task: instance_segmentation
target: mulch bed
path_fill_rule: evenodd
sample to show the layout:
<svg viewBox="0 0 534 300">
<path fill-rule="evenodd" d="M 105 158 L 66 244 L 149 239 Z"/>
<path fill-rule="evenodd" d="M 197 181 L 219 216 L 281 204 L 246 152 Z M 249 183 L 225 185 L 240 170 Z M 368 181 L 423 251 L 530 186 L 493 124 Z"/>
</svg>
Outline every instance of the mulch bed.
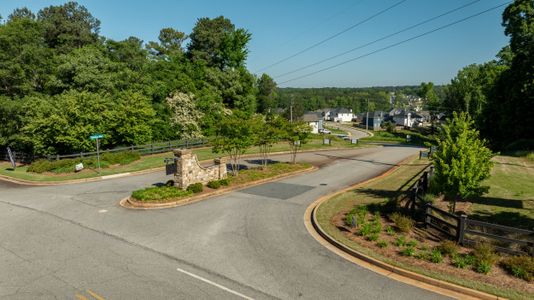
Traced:
<svg viewBox="0 0 534 300">
<path fill-rule="evenodd" d="M 388 235 L 384 230 L 389 226 L 394 227 L 394 224 L 388 219 L 383 217 L 381 218 L 383 229 L 380 235 L 379 239 L 388 243 L 387 247 L 381 248 L 376 245 L 376 241 L 368 241 L 363 237 L 358 235 L 358 229 L 345 225 L 345 216 L 347 212 L 341 212 L 333 217 L 332 222 L 347 238 L 371 250 L 375 253 L 379 255 L 404 264 L 415 266 L 427 270 L 431 270 L 435 273 L 445 274 L 463 279 L 469 280 L 492 285 L 499 288 L 516 290 L 534 294 L 534 284 L 528 282 L 510 275 L 497 264 L 492 267 L 491 271 L 487 274 L 478 273 L 473 271 L 469 265 L 464 269 L 454 267 L 451 263 L 451 259 L 444 255 L 443 263 L 433 263 L 427 260 L 413 257 L 402 256 L 399 251 L 405 247 L 399 247 L 395 245 L 395 241 L 399 235 L 405 235 L 406 241 L 417 240 L 416 252 L 421 252 L 420 248 L 424 245 L 430 250 L 439 245 L 442 238 L 438 233 L 415 226 L 413 230 L 407 234 L 396 233 L 393 235 Z M 469 253 L 472 249 L 460 247 L 458 253 Z"/>
</svg>

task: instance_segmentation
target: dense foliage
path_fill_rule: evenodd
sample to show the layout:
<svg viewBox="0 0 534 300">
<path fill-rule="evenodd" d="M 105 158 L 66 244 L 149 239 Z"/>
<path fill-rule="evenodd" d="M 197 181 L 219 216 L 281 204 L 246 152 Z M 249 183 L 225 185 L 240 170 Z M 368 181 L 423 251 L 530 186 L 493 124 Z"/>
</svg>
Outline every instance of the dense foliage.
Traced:
<svg viewBox="0 0 534 300">
<path fill-rule="evenodd" d="M 73 1 L 60 5 L 47 7 L 35 14 L 26 8 L 16 9 L 5 21 L 0 23 L 0 149 L 9 146 L 16 150 L 34 153 L 39 155 L 68 153 L 94 150 L 95 144 L 88 139 L 90 135 L 97 132 L 105 134 L 102 144 L 104 148 L 120 145 L 140 144 L 150 142 L 213 135 L 226 109 L 240 110 L 249 115 L 257 112 L 256 98 L 262 99 L 262 111 L 271 100 L 276 87 L 275 82 L 267 82 L 267 74 L 259 80 L 246 70 L 247 44 L 252 36 L 245 29 L 237 28 L 225 17 L 200 18 L 189 35 L 172 28 L 161 28 L 159 40 L 146 43 L 133 36 L 120 42 L 99 35 L 100 22 L 84 7 Z M 184 45 L 188 37 L 189 43 Z"/>
</svg>

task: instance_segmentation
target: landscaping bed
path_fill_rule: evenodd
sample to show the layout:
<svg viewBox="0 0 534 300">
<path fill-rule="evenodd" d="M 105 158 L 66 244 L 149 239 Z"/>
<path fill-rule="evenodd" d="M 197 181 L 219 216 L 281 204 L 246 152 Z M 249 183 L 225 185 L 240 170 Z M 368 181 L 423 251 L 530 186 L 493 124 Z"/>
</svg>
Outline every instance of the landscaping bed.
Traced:
<svg viewBox="0 0 534 300">
<path fill-rule="evenodd" d="M 324 231 L 339 242 L 361 253 L 401 268 L 431 277 L 504 297 L 518 299 L 532 299 L 534 295 L 534 286 L 531 281 L 532 264 L 532 258 L 504 266 L 505 261 L 518 259 L 488 254 L 485 261 L 476 262 L 471 254 L 475 250 L 456 246 L 457 255 L 448 255 L 441 249 L 443 238 L 438 233 L 416 226 L 406 232 L 402 231 L 389 216 L 397 210 L 394 200 L 402 198 L 411 183 L 425 167 L 424 160 L 415 159 L 402 165 L 388 176 L 362 185 L 352 190 L 336 196 L 324 202 L 318 207 L 316 216 L 319 224 Z M 359 207 L 366 207 L 367 213 L 358 217 Z M 467 204 L 461 208 L 476 207 Z M 356 221 L 352 220 L 351 215 L 356 215 Z M 522 279 L 512 276 L 514 275 L 526 278 Z M 475 272 L 488 271 L 488 274 Z M 447 203 L 434 203 L 438 205 Z"/>
<path fill-rule="evenodd" d="M 173 186 L 171 181 L 164 185 L 160 186 L 150 187 L 134 191 L 131 196 L 131 201 L 143 203 L 177 203 L 181 201 L 187 202 L 190 198 L 195 197 L 209 196 L 211 194 L 224 192 L 226 190 L 230 190 L 251 184 L 262 182 L 265 180 L 277 178 L 284 176 L 288 176 L 310 169 L 313 165 L 306 163 L 299 163 L 295 164 L 285 163 L 273 163 L 264 168 L 260 167 L 241 170 L 237 176 L 230 175 L 225 179 L 210 182 L 205 186 L 199 183 L 189 186 L 186 191 Z"/>
</svg>

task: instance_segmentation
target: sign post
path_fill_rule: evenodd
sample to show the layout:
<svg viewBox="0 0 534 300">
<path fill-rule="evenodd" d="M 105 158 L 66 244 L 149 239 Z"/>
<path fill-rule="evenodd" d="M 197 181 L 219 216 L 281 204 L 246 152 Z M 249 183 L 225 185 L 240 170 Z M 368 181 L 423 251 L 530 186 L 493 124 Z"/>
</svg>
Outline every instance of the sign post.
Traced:
<svg viewBox="0 0 534 300">
<path fill-rule="evenodd" d="M 98 173 L 100 176 L 101 171 L 100 160 L 99 153 L 99 149 L 100 139 L 104 138 L 104 135 L 102 134 L 94 134 L 90 136 L 91 141 L 92 140 L 96 140 L 97 156 Z"/>
<path fill-rule="evenodd" d="M 11 147 L 7 147 L 7 151 L 11 165 L 12 165 L 13 171 L 16 167 L 16 164 L 14 156 L 10 148 Z"/>
</svg>

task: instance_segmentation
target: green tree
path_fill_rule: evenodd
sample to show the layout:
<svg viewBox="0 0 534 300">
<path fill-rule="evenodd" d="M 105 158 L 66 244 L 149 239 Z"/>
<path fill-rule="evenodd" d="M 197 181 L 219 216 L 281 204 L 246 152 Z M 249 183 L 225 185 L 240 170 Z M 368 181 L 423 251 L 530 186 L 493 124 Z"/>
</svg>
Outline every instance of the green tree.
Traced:
<svg viewBox="0 0 534 300">
<path fill-rule="evenodd" d="M 74 49 L 98 42 L 100 26 L 100 21 L 91 15 L 89 11 L 84 7 L 75 2 L 68 2 L 59 6 L 49 6 L 39 11 L 37 17 L 44 27 L 44 38 L 49 47 L 53 48 L 62 53 L 67 53 Z"/>
<path fill-rule="evenodd" d="M 230 158 L 231 166 L 233 175 L 237 177 L 239 170 L 239 160 L 246 150 L 254 144 L 257 124 L 257 119 L 251 117 L 245 113 L 237 111 L 235 111 L 227 115 L 224 115 L 216 131 L 216 136 L 212 143 L 212 148 L 214 153 L 226 153 Z"/>
<path fill-rule="evenodd" d="M 485 142 L 479 138 L 479 132 L 473 128 L 473 122 L 466 112 L 459 113 L 453 112 L 453 118 L 448 120 L 442 127 L 438 135 L 438 150 L 432 154 L 432 158 L 435 171 L 433 179 L 433 183 L 438 191 L 444 194 L 447 200 L 451 201 L 451 211 L 455 213 L 456 201 L 481 195 L 486 189 L 480 186 L 481 182 L 485 179 L 489 177 L 492 165 L 491 159 L 492 155 L 491 151 L 486 147 Z"/>
<path fill-rule="evenodd" d="M 257 108 L 259 113 L 267 113 L 275 109 L 277 94 L 277 86 L 275 81 L 268 75 L 264 73 L 259 79 L 257 83 L 258 87 Z"/>
<path fill-rule="evenodd" d="M 284 127 L 284 131 L 283 138 L 288 142 L 290 149 L 291 157 L 291 161 L 294 165 L 296 162 L 296 156 L 302 145 L 306 143 L 311 131 L 311 127 L 307 124 L 302 122 L 286 122 Z"/>
<path fill-rule="evenodd" d="M 264 118 L 258 119 L 257 129 L 256 136 L 255 145 L 259 147 L 263 167 L 266 167 L 267 165 L 269 154 L 273 145 L 284 137 L 284 126 L 286 126 L 286 121 L 283 117 L 271 114 L 269 114 Z"/>
<path fill-rule="evenodd" d="M 179 92 L 176 92 L 166 99 L 172 113 L 170 121 L 178 127 L 180 138 L 190 139 L 203 137 L 202 136 L 200 125 L 203 115 L 197 108 L 195 104 L 193 95 Z"/>
<path fill-rule="evenodd" d="M 183 52 L 182 43 L 187 39 L 187 35 L 184 33 L 176 30 L 172 28 L 164 28 L 160 30 L 159 37 L 159 43 L 155 42 L 149 42 L 147 46 L 152 56 L 159 58 L 168 59 L 169 56 L 181 55 Z"/>
</svg>

